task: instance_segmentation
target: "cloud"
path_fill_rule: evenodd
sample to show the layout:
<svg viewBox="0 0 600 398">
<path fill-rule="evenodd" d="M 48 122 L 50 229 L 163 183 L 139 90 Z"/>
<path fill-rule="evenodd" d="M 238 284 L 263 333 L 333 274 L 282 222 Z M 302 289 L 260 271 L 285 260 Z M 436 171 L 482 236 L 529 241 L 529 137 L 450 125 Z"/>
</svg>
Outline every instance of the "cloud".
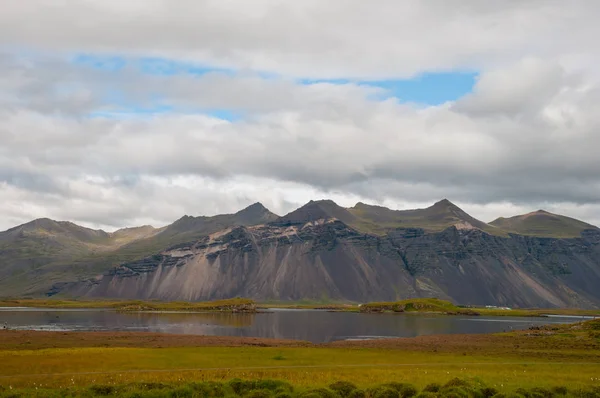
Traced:
<svg viewBox="0 0 600 398">
<path fill-rule="evenodd" d="M 101 0 L 63 2 L 32 0 L 6 4 L 0 16 L 0 44 L 7 46 L 25 46 L 47 51 L 80 51 L 151 55 L 174 59 L 184 59 L 215 66 L 266 71 L 289 76 L 324 78 L 375 78 L 409 77 L 424 71 L 483 68 L 516 62 L 526 56 L 569 61 L 573 68 L 586 66 L 585 58 L 590 54 L 597 55 L 595 38 L 599 35 L 595 17 L 600 13 L 600 3 L 587 0 L 573 0 L 567 5 L 561 0 L 506 1 L 494 4 L 484 4 L 476 0 L 463 0 L 450 3 L 444 0 L 410 1 L 380 0 L 373 4 L 358 0 L 303 1 L 297 2 L 270 0 L 252 1 L 180 0 L 174 3 L 166 0 L 133 1 Z"/>
<path fill-rule="evenodd" d="M 0 147 L 0 230 L 42 215 L 109 229 L 147 223 L 163 225 L 181 216 L 233 212 L 258 200 L 281 214 L 311 199 L 330 197 L 347 207 L 358 201 L 373 202 L 397 208 L 423 207 L 446 196 L 483 220 L 544 208 L 600 224 L 600 160 L 596 152 L 600 145 L 600 81 L 597 68 L 600 55 L 596 45 L 598 6 L 595 2 L 513 1 L 498 4 L 478 1 L 378 2 L 377 6 L 358 1 L 255 2 L 203 1 L 167 3 L 162 1 L 40 2 L 35 0 L 7 5 L 0 18 Z M 390 86 L 379 81 L 445 70 L 478 72 L 474 91 L 458 99 L 431 106 L 402 102 Z M 166 66 L 154 65 L 150 72 L 129 61 L 160 56 Z M 191 73 L 180 65 L 196 65 L 203 73 Z M 225 112 L 236 116 L 229 121 L 214 116 Z M 109 63 L 96 63 L 107 54 Z"/>
</svg>

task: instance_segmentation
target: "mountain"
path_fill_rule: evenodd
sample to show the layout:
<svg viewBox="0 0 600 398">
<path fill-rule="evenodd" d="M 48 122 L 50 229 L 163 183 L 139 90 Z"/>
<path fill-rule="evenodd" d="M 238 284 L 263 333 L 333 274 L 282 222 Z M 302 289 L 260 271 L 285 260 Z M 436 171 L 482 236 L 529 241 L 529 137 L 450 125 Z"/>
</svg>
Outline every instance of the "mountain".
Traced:
<svg viewBox="0 0 600 398">
<path fill-rule="evenodd" d="M 158 229 L 148 226 L 121 229 L 112 233 L 85 228 L 69 222 L 55 221 L 48 219 L 39 219 L 0 233 L 0 291 L 5 295 L 38 294 L 51 288 L 54 284 L 91 277 L 104 272 L 124 262 L 137 260 L 161 251 L 171 246 L 199 238 L 224 229 L 242 225 L 256 225 L 279 218 L 259 203 L 256 203 L 234 214 L 218 215 L 210 217 L 197 217 L 185 216 L 168 226 Z"/>
<path fill-rule="evenodd" d="M 228 228 L 169 248 L 135 261 L 125 262 L 96 277 L 64 284 L 50 292 L 73 296 L 136 298 L 174 300 L 204 300 L 241 296 L 265 300 L 339 300 L 361 302 L 423 297 L 439 297 L 460 304 L 530 307 L 600 307 L 600 230 L 593 228 L 583 230 L 579 236 L 567 239 L 530 236 L 511 233 L 477 220 L 447 200 L 443 200 L 426 209 L 399 211 L 361 204 L 347 210 L 328 200 L 310 202 L 289 214 L 259 225 Z M 364 233 L 365 226 L 376 229 L 377 233 Z"/>
<path fill-rule="evenodd" d="M 506 218 L 501 217 L 491 222 L 491 225 L 512 233 L 523 235 L 556 238 L 575 238 L 580 236 L 583 231 L 597 229 L 597 227 L 575 219 L 550 213 L 543 210 L 539 210 L 534 212 L 522 215 Z"/>
<path fill-rule="evenodd" d="M 375 206 L 359 203 L 348 211 L 357 218 L 362 220 L 362 224 L 355 223 L 356 227 L 367 232 L 377 231 L 384 232 L 400 228 L 420 228 L 427 232 L 440 232 L 447 228 L 454 226 L 460 229 L 479 229 L 487 232 L 493 235 L 504 235 L 506 232 L 487 224 L 472 217 L 447 199 L 443 199 L 430 207 L 422 209 L 398 211 L 379 206 Z"/>
<path fill-rule="evenodd" d="M 7 295 L 25 294 L 175 300 L 203 300 L 241 296 L 267 300 L 295 300 L 384 301 L 420 297 L 437 297 L 461 304 L 525 307 L 567 307 L 600 308 L 600 229 L 576 220 L 543 212 L 485 223 L 474 218 L 448 200 L 442 200 L 425 209 L 399 211 L 360 203 L 347 210 L 330 200 L 312 201 L 280 218 L 258 203 L 236 213 L 206 217 L 185 216 L 163 228 L 142 227 L 117 231 L 111 234 L 51 220 L 38 220 L 0 233 L 0 290 Z"/>
</svg>

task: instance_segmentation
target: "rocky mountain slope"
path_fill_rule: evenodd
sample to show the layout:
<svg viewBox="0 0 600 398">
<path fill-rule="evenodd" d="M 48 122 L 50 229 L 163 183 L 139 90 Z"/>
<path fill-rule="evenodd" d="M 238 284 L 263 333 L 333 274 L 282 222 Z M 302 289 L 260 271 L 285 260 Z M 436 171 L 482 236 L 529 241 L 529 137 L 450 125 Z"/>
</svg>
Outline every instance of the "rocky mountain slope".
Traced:
<svg viewBox="0 0 600 398">
<path fill-rule="evenodd" d="M 531 307 L 600 307 L 600 230 L 588 224 L 568 222 L 570 237 L 552 237 L 518 233 L 517 227 L 525 229 L 528 222 L 486 224 L 474 218 L 447 200 L 443 200 L 426 209 L 398 211 L 358 203 L 354 208 L 345 209 L 330 201 L 313 201 L 283 217 L 277 217 L 258 203 L 234 215 L 207 217 L 185 217 L 149 236 L 136 240 L 111 252 L 115 260 L 107 264 L 105 253 L 99 257 L 104 263 L 75 278 L 62 277 L 38 292 L 71 296 L 184 300 L 205 300 L 240 296 L 268 300 L 343 300 L 361 302 L 435 296 L 461 304 Z"/>
<path fill-rule="evenodd" d="M 388 209 L 360 204 L 351 209 L 344 209 L 329 201 L 313 201 L 287 215 L 265 224 L 229 228 L 183 244 L 176 245 L 147 258 L 123 264 L 98 277 L 61 286 L 61 293 L 78 296 L 186 300 L 201 300 L 240 296 L 262 299 L 293 300 L 308 299 L 365 301 L 402 299 L 412 297 L 439 297 L 463 304 L 483 305 L 487 304 L 526 307 L 597 307 L 600 303 L 600 230 L 594 227 L 581 229 L 580 237 L 569 239 L 541 238 L 507 233 L 473 218 L 445 199 L 426 209 L 396 213 Z M 374 225 L 386 233 L 373 234 L 361 232 L 351 225 L 363 226 Z M 408 224 L 402 228 L 392 228 L 393 223 Z"/>
<path fill-rule="evenodd" d="M 279 217 L 257 203 L 234 214 L 219 215 L 211 217 L 199 217 L 185 216 L 166 227 L 158 229 L 148 226 L 121 229 L 113 233 L 85 228 L 69 222 L 59 222 L 47 219 L 39 219 L 0 233 L 0 295 L 5 296 L 36 295 L 50 291 L 54 285 L 101 274 L 124 262 L 138 260 L 151 255 L 167 248 L 171 245 L 196 239 L 229 227 L 240 225 L 256 225 L 274 220 Z"/>
</svg>

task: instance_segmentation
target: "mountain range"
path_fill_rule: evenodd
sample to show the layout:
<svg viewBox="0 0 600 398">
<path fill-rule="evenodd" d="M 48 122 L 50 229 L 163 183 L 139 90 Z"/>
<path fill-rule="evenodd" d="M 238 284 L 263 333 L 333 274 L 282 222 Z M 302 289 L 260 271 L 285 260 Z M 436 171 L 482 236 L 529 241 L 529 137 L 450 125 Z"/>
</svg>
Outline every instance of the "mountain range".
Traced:
<svg viewBox="0 0 600 398">
<path fill-rule="evenodd" d="M 185 216 L 163 228 L 147 226 L 122 229 L 111 233 L 85 228 L 69 222 L 38 219 L 0 233 L 0 296 L 43 296 L 129 298 L 196 301 L 240 296 L 264 300 L 385 301 L 417 297 L 436 297 L 467 305 L 498 305 L 516 307 L 565 307 L 600 308 L 600 229 L 584 222 L 542 210 L 509 218 L 500 218 L 488 223 L 476 219 L 445 199 L 427 208 L 401 211 L 360 203 L 346 209 L 329 200 L 313 201 L 281 217 L 256 203 L 236 213 L 206 217 Z"/>
</svg>

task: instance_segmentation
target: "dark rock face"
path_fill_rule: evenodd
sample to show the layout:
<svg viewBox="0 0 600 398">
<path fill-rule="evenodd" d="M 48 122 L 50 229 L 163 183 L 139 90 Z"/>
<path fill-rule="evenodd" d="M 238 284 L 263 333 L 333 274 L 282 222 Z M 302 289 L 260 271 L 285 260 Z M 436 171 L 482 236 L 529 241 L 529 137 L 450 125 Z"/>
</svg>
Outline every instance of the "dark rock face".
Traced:
<svg viewBox="0 0 600 398">
<path fill-rule="evenodd" d="M 104 275 L 93 280 L 53 287 L 52 294 L 60 291 L 82 296 L 183 300 L 207 300 L 239 296 L 260 299 L 296 300 L 303 299 L 339 299 L 363 302 L 418 297 L 437 297 L 461 304 L 525 307 L 600 307 L 600 233 L 596 230 L 585 231 L 579 239 L 538 238 L 516 235 L 505 237 L 490 235 L 478 229 L 459 229 L 452 227 L 438 233 L 426 233 L 420 229 L 399 229 L 382 236 L 361 234 L 336 219 L 311 219 L 305 223 L 292 219 L 254 227 L 236 227 L 192 242 L 181 244 L 139 261 L 122 264 Z"/>
</svg>

